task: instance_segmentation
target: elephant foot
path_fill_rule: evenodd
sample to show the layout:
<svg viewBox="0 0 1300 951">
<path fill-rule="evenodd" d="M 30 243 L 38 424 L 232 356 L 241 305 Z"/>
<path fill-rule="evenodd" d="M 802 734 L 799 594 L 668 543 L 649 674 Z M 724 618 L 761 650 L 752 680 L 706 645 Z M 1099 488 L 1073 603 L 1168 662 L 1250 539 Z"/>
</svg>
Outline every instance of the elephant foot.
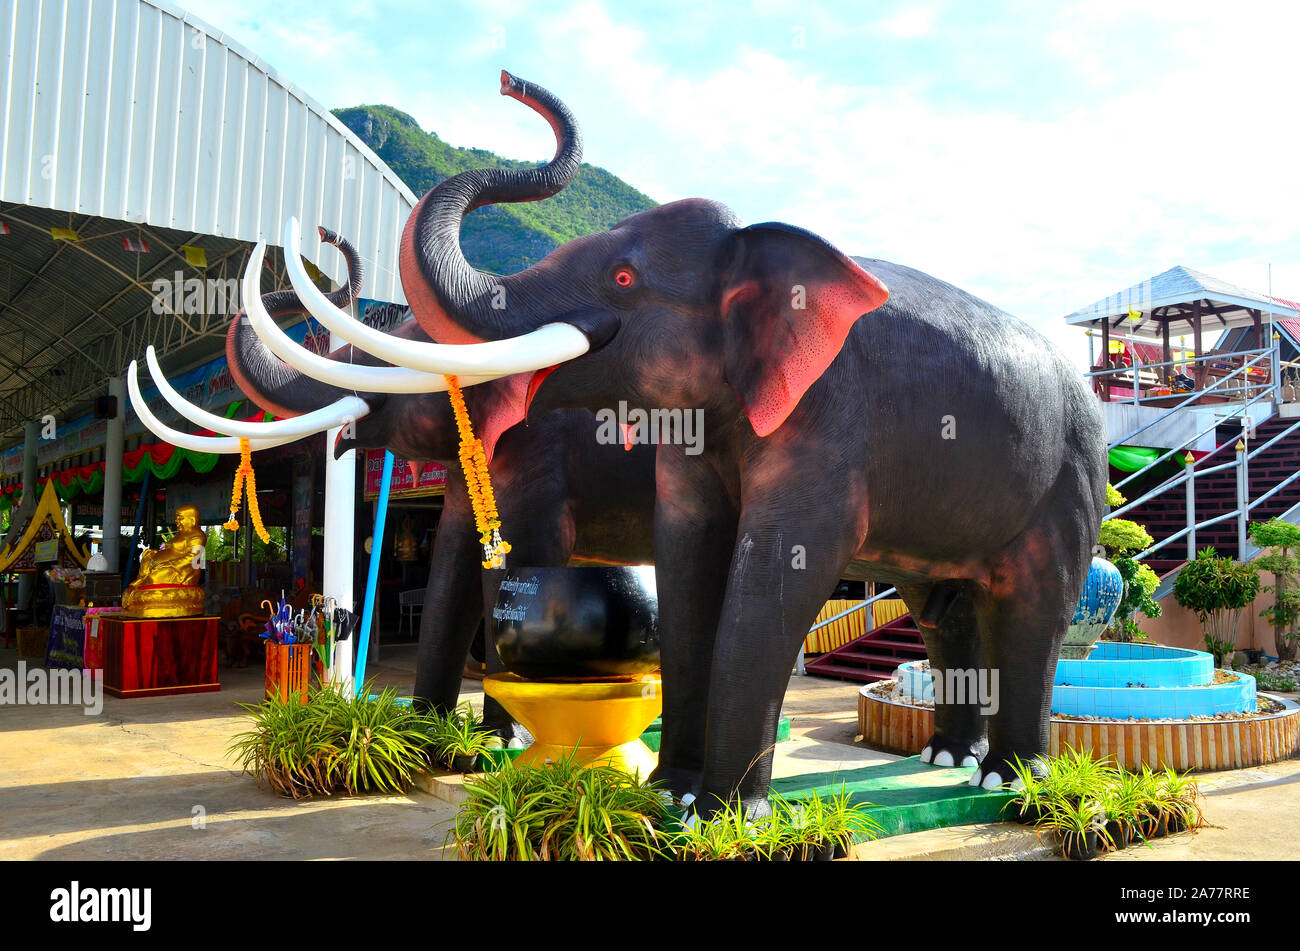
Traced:
<svg viewBox="0 0 1300 951">
<path fill-rule="evenodd" d="M 705 793 L 696 798 L 684 799 L 683 803 L 688 813 L 688 825 L 693 825 L 695 818 L 710 819 L 733 802 L 734 800 L 729 801 L 716 794 Z M 760 797 L 742 798 L 739 803 L 743 807 L 746 820 L 752 822 L 770 817 L 774 813 L 771 803 L 767 796 Z"/>
<path fill-rule="evenodd" d="M 656 784 L 663 790 L 671 794 L 674 800 L 680 801 L 685 805 L 694 800 L 699 791 L 702 779 L 700 772 L 660 765 L 651 774 L 647 782 Z"/>
<path fill-rule="evenodd" d="M 977 766 L 984 759 L 988 749 L 987 739 L 981 738 L 974 741 L 957 740 L 936 732 L 929 740 L 919 756 L 921 762 L 942 767 L 964 767 Z"/>
<path fill-rule="evenodd" d="M 1006 788 L 1016 791 L 1023 789 L 1023 782 L 1016 777 L 1015 765 L 1018 761 L 1023 764 L 1027 762 L 1036 775 L 1042 775 L 1044 771 L 1042 764 L 1033 756 L 1018 758 L 1013 754 L 1003 754 L 997 751 L 992 751 L 984 758 L 980 766 L 969 780 L 969 784 L 988 790 Z"/>
</svg>

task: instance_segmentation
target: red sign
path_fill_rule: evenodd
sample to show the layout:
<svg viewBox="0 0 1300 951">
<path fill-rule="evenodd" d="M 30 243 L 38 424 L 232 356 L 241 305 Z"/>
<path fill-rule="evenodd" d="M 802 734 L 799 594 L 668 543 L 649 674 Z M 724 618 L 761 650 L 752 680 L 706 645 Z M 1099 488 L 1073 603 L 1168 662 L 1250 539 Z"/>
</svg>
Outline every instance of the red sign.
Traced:
<svg viewBox="0 0 1300 951">
<path fill-rule="evenodd" d="M 395 461 L 390 487 L 390 498 L 410 498 L 442 495 L 446 489 L 447 469 L 438 463 L 412 463 L 398 457 Z M 383 450 L 366 450 L 364 499 L 370 501 L 378 497 L 382 476 L 382 469 L 385 455 Z"/>
</svg>

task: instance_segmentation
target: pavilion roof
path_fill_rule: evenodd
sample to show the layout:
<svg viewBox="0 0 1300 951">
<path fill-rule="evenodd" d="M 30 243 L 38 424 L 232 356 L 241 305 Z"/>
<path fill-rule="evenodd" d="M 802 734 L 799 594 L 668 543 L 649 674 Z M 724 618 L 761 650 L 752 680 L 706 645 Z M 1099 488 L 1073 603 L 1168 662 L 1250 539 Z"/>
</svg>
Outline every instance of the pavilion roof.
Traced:
<svg viewBox="0 0 1300 951">
<path fill-rule="evenodd" d="M 1257 314 L 1265 320 L 1270 312 L 1275 319 L 1300 318 L 1300 305 L 1240 287 L 1191 268 L 1179 265 L 1146 280 L 1110 295 L 1064 317 L 1068 324 L 1099 328 L 1103 322 L 1130 335 L 1159 337 L 1162 323 L 1186 320 L 1189 328 L 1198 306 L 1203 317 L 1205 331 L 1212 332 L 1239 326 L 1253 326 Z M 1128 320 L 1132 312 L 1141 315 L 1135 323 Z"/>
</svg>

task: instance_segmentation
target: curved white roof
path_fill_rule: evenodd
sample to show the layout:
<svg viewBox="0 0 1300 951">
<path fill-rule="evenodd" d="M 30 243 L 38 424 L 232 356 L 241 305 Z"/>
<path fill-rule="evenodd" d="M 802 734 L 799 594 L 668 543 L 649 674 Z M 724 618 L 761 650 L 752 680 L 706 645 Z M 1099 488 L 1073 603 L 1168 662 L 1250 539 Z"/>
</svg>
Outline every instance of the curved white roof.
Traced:
<svg viewBox="0 0 1300 951">
<path fill-rule="evenodd" d="M 352 240 L 368 264 L 367 296 L 403 302 L 396 264 L 400 234 L 416 198 L 387 166 L 334 116 L 239 44 L 166 0 L 21 0 L 0 12 L 0 201 L 143 224 L 242 241 L 279 245 L 284 219 L 295 214 L 304 223 L 304 254 L 338 283 L 346 276 L 341 255 L 321 252 L 314 225 L 327 225 Z"/>
</svg>

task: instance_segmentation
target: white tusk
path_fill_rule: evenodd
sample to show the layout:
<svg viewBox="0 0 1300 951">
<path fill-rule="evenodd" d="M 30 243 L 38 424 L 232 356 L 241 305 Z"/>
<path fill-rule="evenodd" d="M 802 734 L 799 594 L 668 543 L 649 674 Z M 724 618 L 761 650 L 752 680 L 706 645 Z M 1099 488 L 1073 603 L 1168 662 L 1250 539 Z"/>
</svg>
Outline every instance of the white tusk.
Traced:
<svg viewBox="0 0 1300 951">
<path fill-rule="evenodd" d="M 159 366 L 153 345 L 146 350 L 146 363 L 154 383 L 165 401 L 190 422 L 207 429 L 235 436 L 270 438 L 286 435 L 298 438 L 322 432 L 350 421 L 357 420 L 369 414 L 369 406 L 361 398 L 354 396 L 343 397 L 320 409 L 288 419 L 270 422 L 245 422 L 228 419 L 206 411 L 184 399 L 167 381 Z"/>
<path fill-rule="evenodd" d="M 208 437 L 184 433 L 170 428 L 157 419 L 149 409 L 140 392 L 137 379 L 137 363 L 133 360 L 128 367 L 127 380 L 130 399 L 137 415 L 147 428 L 164 441 L 189 450 L 216 453 L 240 453 L 240 440 L 235 437 Z M 270 448 L 295 441 L 296 436 L 282 436 L 271 438 L 253 438 L 248 441 L 252 450 Z"/>
<path fill-rule="evenodd" d="M 442 375 L 423 372 L 404 367 L 377 367 L 343 363 L 305 349 L 288 337 L 271 319 L 262 303 L 259 281 L 266 247 L 265 242 L 259 242 L 253 249 L 242 282 L 243 306 L 256 333 L 269 350 L 293 368 L 313 378 L 344 389 L 365 392 L 402 393 L 421 393 L 446 391 L 447 384 Z M 462 381 L 466 385 L 503 375 L 496 374 Z"/>
<path fill-rule="evenodd" d="M 300 228 L 296 218 L 290 217 L 285 225 L 284 240 L 286 267 L 293 287 L 309 312 L 334 334 L 374 356 L 399 366 L 440 374 L 473 375 L 503 375 L 529 372 L 563 363 L 585 354 L 591 345 L 582 331 L 567 323 L 553 323 L 514 338 L 467 345 L 449 345 L 404 339 L 367 326 L 332 304 L 307 275 L 300 258 Z"/>
</svg>

